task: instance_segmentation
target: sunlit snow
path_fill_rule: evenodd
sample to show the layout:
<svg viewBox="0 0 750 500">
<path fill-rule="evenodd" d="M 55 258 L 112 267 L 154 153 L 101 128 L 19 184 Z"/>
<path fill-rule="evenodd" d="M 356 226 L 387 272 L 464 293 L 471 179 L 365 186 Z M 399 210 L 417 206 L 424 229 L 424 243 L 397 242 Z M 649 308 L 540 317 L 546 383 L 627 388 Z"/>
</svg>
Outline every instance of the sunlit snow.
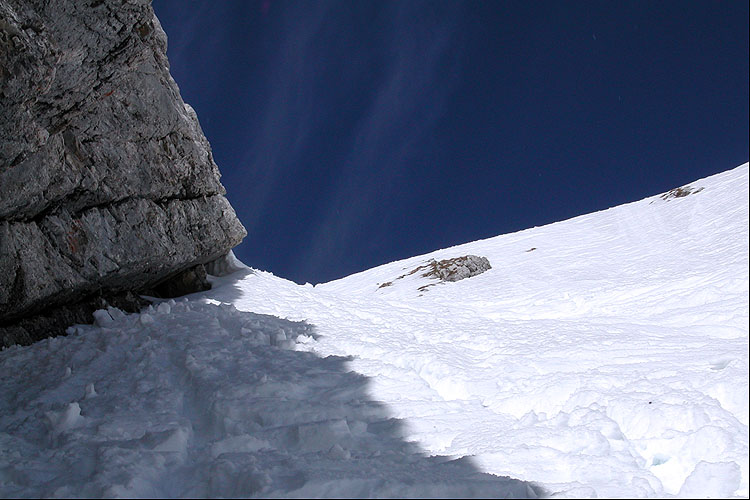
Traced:
<svg viewBox="0 0 750 500">
<path fill-rule="evenodd" d="M 94 325 L 72 327 L 67 336 L 0 351 L 0 497 L 546 497 L 748 497 L 748 168 L 748 164 L 693 183 L 678 191 L 546 226 L 479 241 L 392 263 L 320 286 L 299 285 L 228 260 L 212 291 L 154 304 L 141 314 L 125 314 L 116 309 L 97 311 Z M 430 261 L 469 255 L 488 257 L 493 269 L 462 281 L 441 283 L 410 271 Z"/>
</svg>

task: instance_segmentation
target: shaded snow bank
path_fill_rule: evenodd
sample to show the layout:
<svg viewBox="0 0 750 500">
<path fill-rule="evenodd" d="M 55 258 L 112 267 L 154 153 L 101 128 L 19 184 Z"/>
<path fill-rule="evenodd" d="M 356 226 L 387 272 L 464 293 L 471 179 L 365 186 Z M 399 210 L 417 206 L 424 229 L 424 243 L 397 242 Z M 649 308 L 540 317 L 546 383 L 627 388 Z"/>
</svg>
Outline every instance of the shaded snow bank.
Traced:
<svg viewBox="0 0 750 500">
<path fill-rule="evenodd" d="M 95 326 L 76 326 L 66 338 L 49 339 L 27 347 L 13 347 L 2 352 L 0 439 L 0 497 L 161 497 L 334 496 L 519 497 L 536 496 L 542 489 L 520 481 L 479 474 L 467 459 L 428 458 L 401 438 L 401 424 L 367 394 L 368 379 L 347 369 L 347 358 L 331 356 L 324 358 L 296 350 L 314 340 L 312 325 L 237 310 L 231 305 L 168 300 L 140 314 L 126 315 L 114 308 L 97 311 Z"/>
</svg>

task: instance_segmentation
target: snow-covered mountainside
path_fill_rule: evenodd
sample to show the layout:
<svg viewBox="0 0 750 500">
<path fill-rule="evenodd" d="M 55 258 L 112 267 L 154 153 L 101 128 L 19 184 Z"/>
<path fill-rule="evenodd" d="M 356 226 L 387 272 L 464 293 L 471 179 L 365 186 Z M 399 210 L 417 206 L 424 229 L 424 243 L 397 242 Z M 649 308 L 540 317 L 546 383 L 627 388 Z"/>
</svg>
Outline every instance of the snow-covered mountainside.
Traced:
<svg viewBox="0 0 750 500">
<path fill-rule="evenodd" d="M 97 311 L 95 325 L 72 328 L 69 336 L 0 351 L 0 496 L 43 496 L 484 497 L 748 497 L 748 168 L 747 164 L 645 200 L 546 226 L 462 245 L 378 267 L 322 286 L 301 285 L 229 262 L 235 272 L 214 280 L 214 289 L 179 301 L 160 302 L 141 314 L 126 315 L 115 309 Z M 422 271 L 445 261 L 469 255 L 488 258 L 492 269 L 453 283 Z"/>
</svg>

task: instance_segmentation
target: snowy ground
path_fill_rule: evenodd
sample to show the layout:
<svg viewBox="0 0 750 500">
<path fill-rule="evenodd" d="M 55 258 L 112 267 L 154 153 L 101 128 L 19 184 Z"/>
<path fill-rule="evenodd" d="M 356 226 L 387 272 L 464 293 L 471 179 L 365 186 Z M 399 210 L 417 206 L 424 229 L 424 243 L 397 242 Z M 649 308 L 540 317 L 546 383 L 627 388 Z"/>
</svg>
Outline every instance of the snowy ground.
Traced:
<svg viewBox="0 0 750 500">
<path fill-rule="evenodd" d="M 125 315 L 114 309 L 97 313 L 97 325 L 72 328 L 70 336 L 0 351 L 0 497 L 204 497 L 251 496 L 274 497 L 536 497 L 748 497 L 748 168 L 748 164 L 691 184 L 688 196 L 652 198 L 543 227 L 463 245 L 375 268 L 328 284 L 300 286 L 267 273 L 244 268 L 215 280 L 213 291 L 161 303 L 139 315 Z M 416 274 L 397 279 L 432 258 L 443 259 L 469 254 L 487 257 L 494 268 L 476 277 L 418 290 L 433 281 Z"/>
</svg>

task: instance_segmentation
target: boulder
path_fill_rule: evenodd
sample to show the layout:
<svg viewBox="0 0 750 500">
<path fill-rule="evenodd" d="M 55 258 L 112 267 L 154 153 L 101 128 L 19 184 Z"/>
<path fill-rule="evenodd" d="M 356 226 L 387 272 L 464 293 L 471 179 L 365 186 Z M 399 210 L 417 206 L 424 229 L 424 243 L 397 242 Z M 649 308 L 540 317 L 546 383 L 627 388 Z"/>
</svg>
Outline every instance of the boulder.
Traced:
<svg viewBox="0 0 750 500">
<path fill-rule="evenodd" d="M 171 76 L 166 55 L 166 37 L 147 0 L 0 0 L 0 333 L 3 345 L 35 340 L 60 330 L 18 334 L 18 324 L 29 324 L 34 316 L 103 300 L 157 287 L 183 293 L 206 287 L 199 271 L 189 271 L 223 256 L 247 234 L 227 200 L 209 145 L 193 110 L 183 102 Z M 173 276 L 181 282 L 175 288 L 164 284 Z"/>
<path fill-rule="evenodd" d="M 435 278 L 443 282 L 454 282 L 481 274 L 491 268 L 490 262 L 487 258 L 473 255 L 468 255 L 459 257 L 437 261 L 431 260 L 427 265 L 423 266 L 426 270 L 421 276 Z"/>
<path fill-rule="evenodd" d="M 422 292 L 426 291 L 431 287 L 442 283 L 453 282 L 479 275 L 492 268 L 488 259 L 484 257 L 473 255 L 467 255 L 449 259 L 437 260 L 431 259 L 424 264 L 419 266 L 407 273 L 400 275 L 392 281 L 385 282 L 379 285 L 378 289 L 389 287 L 393 285 L 395 281 L 414 275 L 437 280 L 437 282 L 429 283 L 418 287 L 417 290 Z"/>
</svg>

